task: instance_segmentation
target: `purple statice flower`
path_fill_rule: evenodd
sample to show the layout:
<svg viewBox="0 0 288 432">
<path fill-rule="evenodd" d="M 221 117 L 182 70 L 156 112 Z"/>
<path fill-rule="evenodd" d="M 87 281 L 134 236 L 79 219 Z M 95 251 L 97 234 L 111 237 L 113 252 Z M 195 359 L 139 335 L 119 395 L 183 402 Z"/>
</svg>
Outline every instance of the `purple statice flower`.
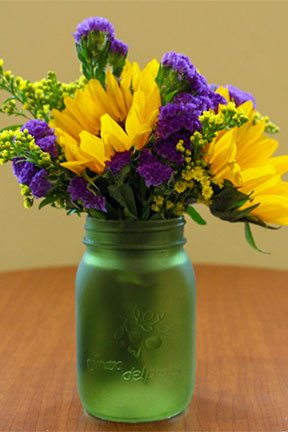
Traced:
<svg viewBox="0 0 288 432">
<path fill-rule="evenodd" d="M 130 153 L 129 151 L 125 151 L 123 152 L 119 152 L 112 156 L 111 161 L 106 162 L 106 167 L 110 168 L 114 175 L 121 171 L 122 168 L 130 163 L 131 160 Z"/>
<path fill-rule="evenodd" d="M 111 41 L 110 50 L 112 54 L 118 55 L 124 57 L 126 57 L 128 52 L 128 45 L 121 41 L 113 38 Z"/>
<path fill-rule="evenodd" d="M 27 129 L 29 134 L 33 136 L 35 140 L 41 138 L 45 136 L 54 134 L 54 132 L 45 121 L 44 121 L 36 119 L 34 120 L 30 120 L 24 124 L 21 128 L 21 132 Z"/>
<path fill-rule="evenodd" d="M 256 104 L 254 96 L 250 93 L 244 91 L 232 85 L 227 85 L 226 87 L 228 88 L 230 96 L 231 99 L 235 102 L 236 106 L 238 106 L 249 100 L 251 100 L 253 104 L 253 107 L 256 108 Z"/>
<path fill-rule="evenodd" d="M 87 209 L 95 209 L 104 212 L 106 212 L 105 202 L 105 198 L 101 196 L 97 196 L 87 189 L 88 183 L 83 177 L 75 176 L 70 182 L 68 188 L 68 192 L 73 202 L 74 201 L 80 200 Z"/>
<path fill-rule="evenodd" d="M 40 198 L 43 197 L 48 193 L 52 186 L 48 179 L 48 174 L 46 170 L 45 169 L 41 169 L 34 175 L 29 185 L 30 189 L 32 193 L 36 198 Z"/>
<path fill-rule="evenodd" d="M 56 137 L 53 133 L 53 135 L 49 135 L 42 138 L 40 138 L 35 141 L 38 146 L 45 152 L 49 153 L 50 154 L 52 158 L 56 158 L 58 155 L 58 151 L 56 143 Z"/>
<path fill-rule="evenodd" d="M 84 206 L 88 209 L 95 209 L 102 212 L 106 212 L 106 202 L 105 197 L 101 196 L 97 195 L 99 196 L 94 195 L 92 192 L 88 191 L 88 193 L 84 196 L 83 200 Z"/>
<path fill-rule="evenodd" d="M 154 186 L 160 186 L 168 181 L 173 171 L 171 167 L 165 165 L 160 162 L 146 149 L 144 149 L 141 154 L 139 160 L 139 165 L 137 169 L 137 173 L 144 178 L 145 183 L 147 187 Z"/>
<path fill-rule="evenodd" d="M 161 62 L 164 67 L 166 67 L 171 68 L 178 73 L 178 80 L 183 81 L 181 80 L 185 79 L 189 81 L 193 80 L 193 78 L 196 72 L 196 70 L 195 66 L 191 63 L 189 58 L 183 54 L 174 52 L 175 51 L 172 51 L 165 53 L 163 57 Z"/>
<path fill-rule="evenodd" d="M 192 92 L 198 95 L 206 96 L 210 93 L 210 89 L 208 84 L 207 81 L 204 76 L 197 72 L 194 74 L 193 79 L 191 82 L 191 88 Z"/>
<path fill-rule="evenodd" d="M 198 118 L 199 112 L 196 107 L 194 103 L 169 103 L 160 108 L 160 112 L 158 120 L 157 131 L 158 136 L 165 139 L 171 135 L 179 131 L 188 131 L 192 135 L 196 130 L 200 130 L 201 126 L 200 122 Z"/>
<path fill-rule="evenodd" d="M 39 170 L 33 163 L 24 160 L 20 158 L 14 158 L 12 162 L 12 169 L 14 174 L 17 178 L 17 179 L 20 184 L 24 184 L 30 186 L 30 183 Z"/>
<path fill-rule="evenodd" d="M 76 43 L 80 42 L 81 38 L 86 37 L 87 37 L 90 32 L 102 32 L 107 34 L 110 38 L 114 38 L 114 28 L 110 22 L 105 18 L 101 17 L 90 17 L 81 22 L 77 27 L 74 36 Z"/>
<path fill-rule="evenodd" d="M 195 112 L 196 110 L 198 115 L 199 115 L 204 111 L 208 110 L 213 107 L 214 104 L 209 96 L 196 96 L 190 93 L 178 93 L 180 94 L 176 95 L 173 101 L 175 103 L 193 104 L 195 107 Z"/>
<path fill-rule="evenodd" d="M 58 156 L 58 151 L 56 141 L 56 136 L 53 129 L 49 127 L 49 126 L 46 122 L 41 120 L 36 119 L 34 120 L 30 120 L 21 127 L 21 131 L 27 129 L 29 134 L 34 137 L 36 145 L 37 145 L 45 152 L 49 153 L 53 159 Z"/>
<path fill-rule="evenodd" d="M 18 178 L 21 174 L 21 172 L 26 161 L 20 158 L 14 158 L 12 161 L 12 170 L 14 175 Z"/>
<path fill-rule="evenodd" d="M 140 154 L 139 161 L 139 165 L 144 165 L 153 163 L 156 161 L 158 161 L 149 150 L 144 148 L 141 152 Z"/>
<path fill-rule="evenodd" d="M 226 99 L 221 95 L 212 91 L 211 93 L 210 91 L 208 98 L 209 96 L 210 104 L 211 104 L 210 107 L 212 109 L 216 112 L 218 111 L 218 108 L 219 104 L 223 104 L 226 105 L 227 103 Z"/>
<path fill-rule="evenodd" d="M 209 84 L 209 87 L 211 91 L 215 92 L 219 86 L 218 85 L 213 83 L 214 84 Z"/>
<path fill-rule="evenodd" d="M 170 163 L 172 163 L 180 166 L 184 164 L 184 156 L 181 152 L 177 151 L 176 146 L 180 139 L 184 141 L 184 147 L 191 150 L 190 133 L 178 132 L 165 139 L 161 139 L 155 142 L 153 146 L 153 150 L 161 157 Z"/>
<path fill-rule="evenodd" d="M 77 177 L 73 177 L 69 184 L 68 189 L 68 193 L 69 193 L 72 200 L 72 201 L 76 201 L 80 199 L 84 196 L 87 191 L 87 182 L 83 177 L 75 176 Z"/>
<path fill-rule="evenodd" d="M 173 101 L 175 103 L 181 103 L 181 102 L 185 104 L 189 103 L 193 103 L 195 105 L 195 109 L 198 111 L 198 115 L 201 115 L 205 111 L 211 109 L 217 112 L 219 104 L 228 104 L 224 97 L 217 93 L 214 93 L 211 89 L 207 95 L 202 95 L 196 96 L 190 93 L 180 93 L 176 95 Z"/>
<path fill-rule="evenodd" d="M 198 101 L 196 97 L 192 94 L 191 93 L 187 93 L 183 92 L 185 93 L 179 93 L 174 97 L 173 102 L 176 103 L 181 103 L 185 104 L 190 103 L 196 104 L 195 105 L 196 108 Z"/>
</svg>

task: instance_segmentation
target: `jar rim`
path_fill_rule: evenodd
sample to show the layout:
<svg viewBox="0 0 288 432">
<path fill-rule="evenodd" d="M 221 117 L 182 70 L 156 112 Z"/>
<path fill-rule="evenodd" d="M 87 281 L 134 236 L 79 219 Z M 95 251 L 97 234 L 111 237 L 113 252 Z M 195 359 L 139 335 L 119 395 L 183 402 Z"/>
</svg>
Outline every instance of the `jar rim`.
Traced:
<svg viewBox="0 0 288 432">
<path fill-rule="evenodd" d="M 186 223 L 184 216 L 180 216 L 175 218 L 166 219 L 144 220 L 134 220 L 130 219 L 122 220 L 110 220 L 98 219 L 87 215 L 86 220 L 85 228 L 89 230 L 95 230 L 112 231 L 116 230 L 123 229 L 130 231 L 137 231 L 140 229 L 147 229 L 151 231 L 155 230 L 160 231 L 178 227 L 183 227 Z"/>
<path fill-rule="evenodd" d="M 84 243 L 88 246 L 95 246 L 103 248 L 142 250 L 161 249 L 184 245 L 187 240 L 183 237 L 185 221 L 184 217 L 173 218 L 165 220 L 150 220 L 146 221 L 128 220 L 101 220 L 88 216 L 85 225 L 86 234 L 84 238 Z"/>
</svg>

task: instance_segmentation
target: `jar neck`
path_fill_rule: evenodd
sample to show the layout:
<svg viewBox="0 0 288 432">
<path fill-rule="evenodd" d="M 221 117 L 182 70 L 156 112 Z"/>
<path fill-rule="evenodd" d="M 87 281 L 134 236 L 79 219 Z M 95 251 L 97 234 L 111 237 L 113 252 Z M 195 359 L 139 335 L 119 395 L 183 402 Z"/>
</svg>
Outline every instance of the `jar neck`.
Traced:
<svg viewBox="0 0 288 432">
<path fill-rule="evenodd" d="M 87 217 L 85 226 L 86 234 L 83 241 L 85 245 L 92 247 L 119 250 L 157 250 L 183 246 L 187 240 L 183 237 L 185 221 L 183 217 L 165 220 L 134 221 L 128 220 L 99 220 L 91 217 Z"/>
</svg>

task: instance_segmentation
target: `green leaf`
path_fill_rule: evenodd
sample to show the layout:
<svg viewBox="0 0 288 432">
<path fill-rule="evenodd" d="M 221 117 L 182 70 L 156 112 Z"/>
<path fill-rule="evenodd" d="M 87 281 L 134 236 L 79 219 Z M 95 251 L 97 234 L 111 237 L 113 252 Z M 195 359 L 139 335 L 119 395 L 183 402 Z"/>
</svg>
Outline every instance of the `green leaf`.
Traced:
<svg viewBox="0 0 288 432">
<path fill-rule="evenodd" d="M 211 209 L 211 213 L 215 216 L 223 220 L 231 222 L 235 222 L 246 221 L 249 216 L 250 216 L 250 212 L 256 208 L 260 204 L 256 204 L 251 206 L 250 206 L 242 210 L 236 210 L 238 209 L 233 210 L 229 210 L 219 211 L 212 208 Z M 266 226 L 265 224 L 261 226 Z"/>
<path fill-rule="evenodd" d="M 1 129 L 0 128 L 0 133 L 6 130 L 13 130 L 11 131 L 17 130 L 17 129 L 22 127 L 22 125 L 11 125 L 13 126 L 8 126 Z"/>
<path fill-rule="evenodd" d="M 81 215 L 80 211 L 77 209 L 72 208 L 68 210 L 67 209 L 66 215 L 69 215 L 67 216 L 75 214 L 80 217 Z"/>
<path fill-rule="evenodd" d="M 258 247 L 256 244 L 252 234 L 251 228 L 248 222 L 245 222 L 245 237 L 249 245 L 253 248 L 259 252 L 266 254 L 271 254 L 268 252 L 266 252 L 258 248 Z"/>
<path fill-rule="evenodd" d="M 125 165 L 118 174 L 116 179 L 116 183 L 119 184 L 123 184 L 125 181 L 131 169 L 131 166 L 129 165 Z"/>
<path fill-rule="evenodd" d="M 174 97 L 178 92 L 178 89 L 174 90 L 173 90 L 166 94 L 164 99 L 164 103 L 166 104 L 172 101 Z"/>
<path fill-rule="evenodd" d="M 165 219 L 163 215 L 160 213 L 155 213 L 148 219 L 151 220 L 163 220 Z"/>
<path fill-rule="evenodd" d="M 198 224 L 201 225 L 206 225 L 206 222 L 202 217 L 196 210 L 194 207 L 190 206 L 189 206 L 186 211 L 187 213 L 191 218 L 194 221 Z"/>
<path fill-rule="evenodd" d="M 43 199 L 40 203 L 38 207 L 39 210 L 46 206 L 55 202 L 59 197 L 60 196 L 56 196 L 54 195 Z"/>
<path fill-rule="evenodd" d="M 216 194 L 213 200 L 212 204 L 211 209 L 218 211 L 223 211 L 234 210 L 240 207 L 244 204 L 249 200 L 249 196 L 241 192 L 234 187 L 230 183 L 226 181 L 225 188 L 220 191 L 220 193 Z"/>
<path fill-rule="evenodd" d="M 138 219 L 137 208 L 133 191 L 131 187 L 127 184 L 123 184 L 121 185 L 110 185 L 108 188 L 110 194 L 112 198 L 118 202 L 123 208 L 124 215 L 128 218 L 137 219 Z"/>
<path fill-rule="evenodd" d="M 106 219 L 106 214 L 102 212 L 98 211 L 94 209 L 90 209 L 89 211 L 89 215 L 95 218 L 100 219 Z"/>
</svg>

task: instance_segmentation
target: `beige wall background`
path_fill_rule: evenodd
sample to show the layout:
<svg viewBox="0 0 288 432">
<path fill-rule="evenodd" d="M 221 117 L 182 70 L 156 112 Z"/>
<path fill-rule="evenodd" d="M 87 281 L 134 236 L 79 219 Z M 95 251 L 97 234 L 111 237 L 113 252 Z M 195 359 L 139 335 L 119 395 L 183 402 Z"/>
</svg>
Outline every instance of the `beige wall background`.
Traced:
<svg viewBox="0 0 288 432">
<path fill-rule="evenodd" d="M 281 128 L 279 153 L 288 153 L 288 132 L 287 109 L 288 83 L 287 77 L 288 3 L 284 1 L 104 1 L 0 1 L 0 56 L 5 59 L 6 67 L 13 70 L 15 74 L 34 80 L 41 79 L 49 69 L 55 70 L 61 80 L 69 82 L 79 76 L 79 66 L 75 53 L 72 33 L 78 23 L 86 17 L 99 15 L 108 18 L 115 25 L 117 36 L 129 44 L 129 58 L 143 65 L 153 57 L 160 59 L 167 50 L 174 50 L 186 53 L 211 83 L 232 83 L 255 94 L 259 111 L 268 114 Z M 0 171 L 0 226 L 1 232 L 0 255 L 0 271 L 19 268 L 73 264 L 78 262 L 84 250 L 81 242 L 85 217 L 67 216 L 61 210 L 47 209 L 39 211 L 35 208 L 28 210 L 23 209 L 18 186 L 9 166 L 1 166 Z M 206 208 L 198 208 L 209 224 L 201 228 L 188 220 L 186 228 L 188 254 L 194 262 L 208 262 L 280 268 L 288 269 L 287 249 L 288 241 L 288 228 L 283 228 L 275 232 L 254 228 L 254 235 L 260 247 L 272 253 L 270 255 L 258 254 L 245 243 L 242 224 L 229 224 L 212 217 Z M 8 124 L 3 115 L 0 119 L 0 128 Z"/>
</svg>

